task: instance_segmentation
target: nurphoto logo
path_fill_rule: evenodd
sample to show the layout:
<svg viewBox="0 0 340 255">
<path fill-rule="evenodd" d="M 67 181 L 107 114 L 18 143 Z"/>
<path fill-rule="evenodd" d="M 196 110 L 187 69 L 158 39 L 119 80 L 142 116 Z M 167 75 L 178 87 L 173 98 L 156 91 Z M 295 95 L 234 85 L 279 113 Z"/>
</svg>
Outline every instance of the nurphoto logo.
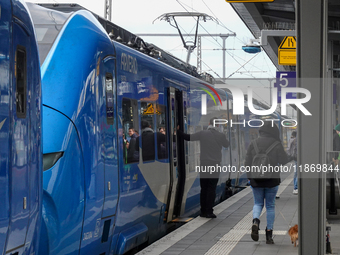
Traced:
<svg viewBox="0 0 340 255">
<path fill-rule="evenodd" d="M 304 88 L 288 87 L 281 87 L 281 115 L 287 115 L 287 105 L 295 105 L 295 108 L 300 110 L 304 115 L 312 115 L 306 108 L 303 104 L 309 102 L 311 98 L 311 94 L 310 91 Z M 271 99 L 272 104 L 270 109 L 256 109 L 253 103 L 253 89 L 248 87 L 247 92 L 248 97 L 247 101 L 247 105 L 249 110 L 252 114 L 261 116 L 273 114 L 277 107 L 278 102 L 277 97 L 277 88 L 272 88 Z M 219 88 L 227 88 L 231 92 L 233 99 L 232 98 L 233 114 L 236 115 L 244 115 L 244 107 L 245 97 L 243 91 L 238 87 L 231 85 L 227 84 L 223 84 L 223 87 Z M 271 121 L 274 126 L 274 122 L 281 121 L 278 119 L 268 119 L 264 120 L 256 119 L 252 119 L 247 121 L 237 122 L 232 123 L 232 120 L 230 120 L 230 125 L 241 125 L 245 126 L 247 122 L 249 127 L 260 127 L 264 125 L 264 121 Z M 207 95 L 202 93 L 201 98 L 201 111 L 202 115 L 207 115 Z M 300 98 L 287 98 L 288 93 L 299 93 L 304 95 L 306 97 Z M 282 126 L 287 126 L 284 122 L 290 123 L 294 122 L 296 127 L 297 121 L 293 119 L 286 119 L 280 122 Z M 223 119 L 218 119 L 214 121 L 214 124 L 227 124 L 229 120 Z M 214 93 L 220 98 L 215 90 L 213 90 Z M 213 98 L 212 94 L 208 93 L 212 98 Z M 215 99 L 214 101 L 216 106 Z M 201 89 L 205 91 L 205 89 Z M 222 106 L 221 100 L 220 101 Z"/>
</svg>

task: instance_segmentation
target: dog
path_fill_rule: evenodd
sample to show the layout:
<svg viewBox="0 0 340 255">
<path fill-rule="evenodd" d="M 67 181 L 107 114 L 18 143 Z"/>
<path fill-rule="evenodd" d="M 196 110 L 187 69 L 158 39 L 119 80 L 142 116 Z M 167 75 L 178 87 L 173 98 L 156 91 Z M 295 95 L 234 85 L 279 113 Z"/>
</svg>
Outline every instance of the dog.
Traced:
<svg viewBox="0 0 340 255">
<path fill-rule="evenodd" d="M 289 229 L 288 233 L 291 239 L 292 245 L 294 242 L 294 246 L 295 248 L 298 244 L 298 226 L 297 224 L 295 225 Z"/>
</svg>

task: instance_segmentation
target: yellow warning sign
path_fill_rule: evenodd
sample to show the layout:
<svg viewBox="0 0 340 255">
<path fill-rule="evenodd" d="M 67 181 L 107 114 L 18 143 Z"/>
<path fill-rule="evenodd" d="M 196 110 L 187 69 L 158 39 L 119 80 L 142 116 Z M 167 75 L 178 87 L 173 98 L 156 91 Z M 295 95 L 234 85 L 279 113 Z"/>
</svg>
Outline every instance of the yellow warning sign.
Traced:
<svg viewBox="0 0 340 255">
<path fill-rule="evenodd" d="M 295 49 L 296 51 L 296 38 L 292 36 L 286 36 L 281 43 L 279 47 L 279 49 Z"/>
<path fill-rule="evenodd" d="M 284 38 L 280 45 L 278 49 L 278 64 L 281 65 L 296 65 L 296 37 L 290 36 L 288 36 Z"/>
<path fill-rule="evenodd" d="M 149 103 L 147 107 L 143 112 L 143 115 L 151 115 L 149 114 L 153 115 L 154 113 L 154 108 L 152 103 Z"/>
<path fill-rule="evenodd" d="M 143 115 L 153 115 L 155 112 L 154 108 L 152 103 L 150 103 L 146 106 L 148 107 L 143 111 Z M 157 110 L 156 109 L 156 114 L 160 114 L 161 113 Z"/>
<path fill-rule="evenodd" d="M 296 65 L 296 50 L 279 50 L 278 55 L 279 65 Z"/>
</svg>

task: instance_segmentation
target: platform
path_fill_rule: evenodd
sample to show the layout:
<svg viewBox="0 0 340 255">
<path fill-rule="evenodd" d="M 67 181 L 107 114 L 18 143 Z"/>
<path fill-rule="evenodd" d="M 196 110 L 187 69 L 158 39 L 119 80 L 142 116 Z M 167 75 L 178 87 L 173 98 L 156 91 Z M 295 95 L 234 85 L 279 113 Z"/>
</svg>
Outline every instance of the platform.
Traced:
<svg viewBox="0 0 340 255">
<path fill-rule="evenodd" d="M 292 194 L 293 188 L 293 174 L 282 176 L 283 181 L 280 186 L 278 193 L 279 197 L 276 201 L 276 214 L 274 226 L 274 245 L 270 245 L 266 244 L 264 230 L 266 226 L 266 215 L 264 209 L 261 215 L 260 237 L 258 242 L 254 242 L 250 236 L 252 220 L 252 216 L 253 200 L 251 188 L 247 188 L 215 207 L 213 212 L 217 215 L 217 219 L 209 219 L 198 217 L 154 243 L 138 253 L 140 255 L 154 255 L 158 254 L 167 255 L 199 255 L 203 254 L 212 255 L 223 254 L 242 255 L 246 254 L 261 255 L 283 254 L 288 255 L 298 254 L 298 247 L 294 247 L 287 232 L 290 227 L 298 223 L 298 196 Z M 339 225 L 333 225 L 331 233 L 331 241 L 338 240 Z M 336 245 L 334 242 L 333 254 L 338 254 Z"/>
</svg>

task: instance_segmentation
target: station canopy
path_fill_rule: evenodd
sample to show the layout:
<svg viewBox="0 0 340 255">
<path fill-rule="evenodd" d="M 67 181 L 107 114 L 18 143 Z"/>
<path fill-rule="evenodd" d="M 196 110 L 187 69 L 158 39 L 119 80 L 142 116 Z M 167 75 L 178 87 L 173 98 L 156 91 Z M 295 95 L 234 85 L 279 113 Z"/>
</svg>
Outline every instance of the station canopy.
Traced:
<svg viewBox="0 0 340 255">
<path fill-rule="evenodd" d="M 255 38 L 260 38 L 262 29 L 273 30 L 295 30 L 295 7 L 296 1 L 292 0 L 275 0 L 272 2 L 241 2 L 242 0 L 239 2 L 234 2 L 230 4 L 249 29 Z M 278 49 L 284 37 L 268 37 L 268 45 L 262 47 L 273 63 L 279 71 L 295 71 L 295 66 L 286 66 L 278 65 Z M 329 30 L 336 30 L 340 31 L 340 0 L 329 0 L 328 3 L 329 16 L 328 23 Z M 340 41 L 340 34 L 334 33 L 329 33 L 329 39 L 332 40 Z M 336 56 L 340 58 L 340 50 L 335 49 Z M 339 42 L 334 44 L 339 46 Z"/>
</svg>

